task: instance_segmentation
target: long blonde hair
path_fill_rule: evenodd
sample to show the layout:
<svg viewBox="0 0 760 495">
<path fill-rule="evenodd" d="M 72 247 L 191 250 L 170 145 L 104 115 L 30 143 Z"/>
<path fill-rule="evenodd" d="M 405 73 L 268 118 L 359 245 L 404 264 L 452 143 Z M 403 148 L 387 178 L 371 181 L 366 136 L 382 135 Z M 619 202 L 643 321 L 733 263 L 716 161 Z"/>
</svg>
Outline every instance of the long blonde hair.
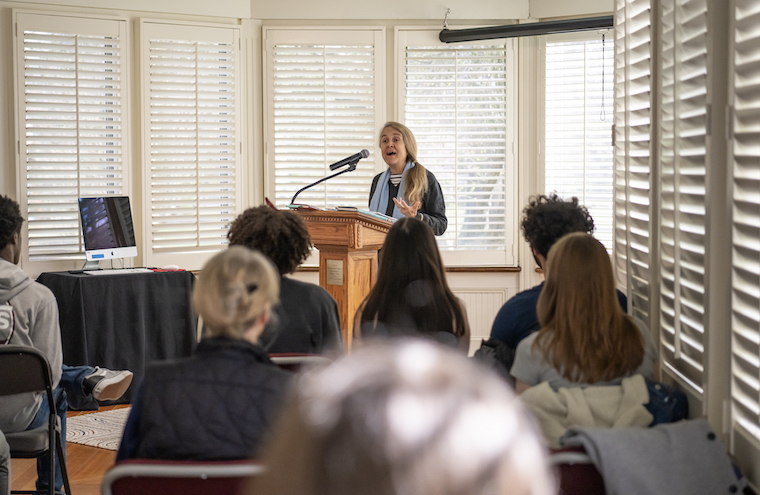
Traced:
<svg viewBox="0 0 760 495">
<path fill-rule="evenodd" d="M 643 337 L 631 318 L 623 312 L 617 299 L 611 263 L 605 248 L 600 242 L 588 234 L 579 232 L 566 235 L 553 245 L 549 252 L 547 278 L 537 304 L 537 313 L 541 328 L 534 343 L 534 348 L 540 351 L 547 360 L 569 380 L 581 383 L 592 383 L 611 380 L 631 374 L 641 365 L 644 357 L 644 342 Z"/>
<path fill-rule="evenodd" d="M 382 136 L 382 132 L 389 127 L 401 133 L 404 144 L 407 154 L 407 159 L 413 162 L 415 166 L 410 169 L 405 178 L 405 191 L 406 201 L 411 205 L 418 201 L 421 201 L 428 188 L 427 170 L 417 161 L 417 142 L 411 130 L 403 124 L 393 121 L 389 121 L 382 126 L 379 142 Z"/>
<path fill-rule="evenodd" d="M 227 250 L 216 255 L 205 264 L 193 292 L 193 302 L 196 310 L 203 319 L 206 335 L 212 337 L 222 337 L 232 339 L 242 339 L 245 333 L 260 315 L 277 303 L 279 292 L 279 277 L 275 267 L 265 256 L 260 253 L 241 246 L 231 246 Z"/>
</svg>

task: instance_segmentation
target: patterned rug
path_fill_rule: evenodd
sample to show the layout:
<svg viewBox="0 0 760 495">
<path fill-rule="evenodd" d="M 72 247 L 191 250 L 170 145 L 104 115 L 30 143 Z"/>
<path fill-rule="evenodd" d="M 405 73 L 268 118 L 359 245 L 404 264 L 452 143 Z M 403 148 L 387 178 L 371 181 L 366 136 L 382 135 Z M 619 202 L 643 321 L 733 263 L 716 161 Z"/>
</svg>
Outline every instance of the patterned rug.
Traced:
<svg viewBox="0 0 760 495">
<path fill-rule="evenodd" d="M 131 409 L 127 407 L 108 411 L 80 415 L 67 418 L 67 430 L 66 441 L 110 450 L 117 450 L 127 418 Z"/>
</svg>

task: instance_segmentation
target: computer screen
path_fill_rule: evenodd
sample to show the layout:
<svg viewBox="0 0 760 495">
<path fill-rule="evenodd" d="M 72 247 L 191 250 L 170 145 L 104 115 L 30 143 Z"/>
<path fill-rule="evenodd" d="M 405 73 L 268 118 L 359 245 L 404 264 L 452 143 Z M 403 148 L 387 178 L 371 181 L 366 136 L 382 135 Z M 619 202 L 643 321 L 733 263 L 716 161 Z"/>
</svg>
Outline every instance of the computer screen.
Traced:
<svg viewBox="0 0 760 495">
<path fill-rule="evenodd" d="M 131 213 L 129 198 L 125 196 L 110 197 L 79 198 L 79 206 L 86 256 L 89 261 L 95 260 L 132 257 L 137 256 L 137 251 Z"/>
</svg>

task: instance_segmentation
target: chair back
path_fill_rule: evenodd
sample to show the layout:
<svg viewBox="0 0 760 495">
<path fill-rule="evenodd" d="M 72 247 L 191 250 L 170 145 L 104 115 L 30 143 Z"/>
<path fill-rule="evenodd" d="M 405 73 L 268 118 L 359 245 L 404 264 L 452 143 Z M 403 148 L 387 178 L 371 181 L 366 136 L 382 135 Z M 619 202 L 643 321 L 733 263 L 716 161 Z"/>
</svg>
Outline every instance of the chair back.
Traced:
<svg viewBox="0 0 760 495">
<path fill-rule="evenodd" d="M 268 355 L 272 362 L 280 367 L 281 369 L 297 373 L 305 366 L 322 363 L 330 363 L 331 360 L 319 354 L 297 353 L 273 353 Z"/>
<path fill-rule="evenodd" d="M 56 455 L 61 470 L 64 493 L 71 493 L 63 447 L 60 428 L 60 422 L 57 416 L 53 391 L 52 375 L 49 363 L 44 353 L 30 346 L 14 345 L 0 345 L 0 392 L 0 396 L 39 391 L 45 392 L 50 405 L 47 424 L 30 430 L 5 434 L 13 458 L 38 458 L 47 455 L 49 468 L 47 475 L 48 492 L 52 495 L 55 489 L 55 477 Z M 13 491 L 10 493 L 30 493 L 27 491 Z"/>
<path fill-rule="evenodd" d="M 582 447 L 566 447 L 559 449 L 552 449 L 549 459 L 551 465 L 555 468 L 559 482 L 559 495 L 605 495 L 606 491 L 603 478 L 585 451 Z"/>
<path fill-rule="evenodd" d="M 40 351 L 32 347 L 19 345 L 1 345 L 0 351 L 0 396 L 37 391 L 43 391 L 52 386 L 52 376 L 46 356 Z"/>
<path fill-rule="evenodd" d="M 101 495 L 203 495 L 212 493 L 216 495 L 236 495 L 249 478 L 261 474 L 265 467 L 250 461 L 174 461 L 136 459 L 120 462 L 106 473 L 101 484 Z"/>
</svg>

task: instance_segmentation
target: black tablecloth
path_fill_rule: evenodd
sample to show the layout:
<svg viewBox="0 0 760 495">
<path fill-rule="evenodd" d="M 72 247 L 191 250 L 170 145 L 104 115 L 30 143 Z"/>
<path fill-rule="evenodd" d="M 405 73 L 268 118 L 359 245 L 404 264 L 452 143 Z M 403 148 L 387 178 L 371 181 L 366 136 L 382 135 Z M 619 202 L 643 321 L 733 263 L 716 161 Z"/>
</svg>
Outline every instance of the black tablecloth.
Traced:
<svg viewBox="0 0 760 495">
<path fill-rule="evenodd" d="M 192 353 L 196 344 L 197 321 L 191 305 L 191 295 L 195 275 L 185 271 L 102 275 L 73 274 L 68 272 L 43 273 L 36 280 L 51 289 L 58 302 L 64 359 L 64 364 L 99 366 L 112 369 L 130 369 L 135 375 L 129 390 L 118 403 L 129 402 L 142 377 L 146 365 L 154 361 L 186 356 Z M 70 397 L 71 408 L 86 409 L 97 407 L 96 403 L 84 404 Z"/>
</svg>

